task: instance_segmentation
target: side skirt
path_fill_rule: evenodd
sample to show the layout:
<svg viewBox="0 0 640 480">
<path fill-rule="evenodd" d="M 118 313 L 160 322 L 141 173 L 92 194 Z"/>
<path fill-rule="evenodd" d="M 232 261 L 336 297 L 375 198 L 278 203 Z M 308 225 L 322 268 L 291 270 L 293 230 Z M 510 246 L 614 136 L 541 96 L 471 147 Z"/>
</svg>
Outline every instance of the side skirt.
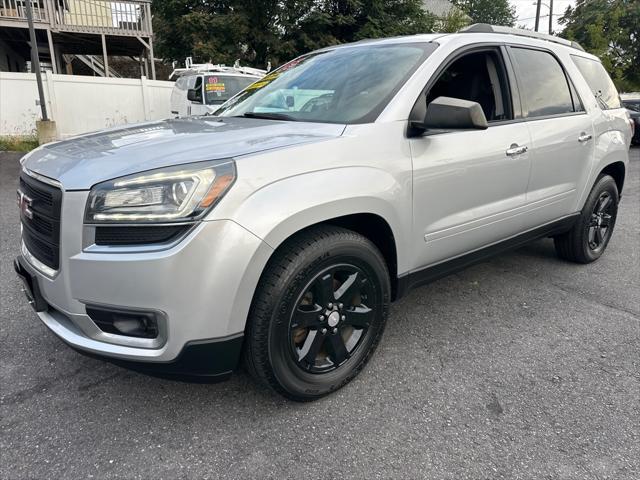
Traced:
<svg viewBox="0 0 640 480">
<path fill-rule="evenodd" d="M 426 267 L 399 277 L 396 300 L 407 294 L 411 289 L 434 281 L 472 265 L 482 262 L 498 254 L 518 248 L 539 239 L 557 235 L 567 232 L 572 228 L 581 213 L 577 212 L 571 215 L 514 236 L 507 239 Z"/>
</svg>

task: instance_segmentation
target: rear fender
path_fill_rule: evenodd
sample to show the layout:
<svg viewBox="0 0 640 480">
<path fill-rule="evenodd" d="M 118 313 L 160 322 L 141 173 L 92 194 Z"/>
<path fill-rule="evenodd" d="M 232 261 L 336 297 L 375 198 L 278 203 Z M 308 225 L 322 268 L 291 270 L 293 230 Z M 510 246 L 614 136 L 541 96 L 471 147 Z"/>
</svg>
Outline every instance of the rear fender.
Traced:
<svg viewBox="0 0 640 480">
<path fill-rule="evenodd" d="M 601 172 L 609 165 L 619 162 L 622 162 L 627 167 L 629 159 L 628 137 L 622 131 L 616 130 L 611 130 L 603 133 L 597 137 L 596 142 L 594 160 L 588 179 L 581 192 L 576 209 L 578 211 L 582 209 L 591 190 Z"/>
</svg>

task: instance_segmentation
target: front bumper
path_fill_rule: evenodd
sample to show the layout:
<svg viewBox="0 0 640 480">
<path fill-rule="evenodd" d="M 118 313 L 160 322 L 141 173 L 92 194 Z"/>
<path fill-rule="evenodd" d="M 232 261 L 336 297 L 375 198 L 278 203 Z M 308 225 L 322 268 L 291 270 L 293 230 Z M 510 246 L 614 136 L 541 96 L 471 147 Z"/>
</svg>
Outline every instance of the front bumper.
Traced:
<svg viewBox="0 0 640 480">
<path fill-rule="evenodd" d="M 79 347 L 88 340 L 69 318 L 49 305 L 41 294 L 38 281 L 29 271 L 25 258 L 20 256 L 14 260 L 15 271 L 23 282 L 23 290 L 28 300 L 45 325 L 51 329 L 62 341 L 81 354 L 109 361 L 117 365 L 151 375 L 167 378 L 203 382 L 224 381 L 236 367 L 242 349 L 243 335 L 239 334 L 217 339 L 187 342 L 175 360 L 166 362 L 158 361 L 154 362 L 130 360 L 115 356 L 107 356 L 94 350 L 89 350 Z"/>
<path fill-rule="evenodd" d="M 86 354 L 103 357 L 115 363 L 149 373 L 177 376 L 210 377 L 227 374 L 236 366 L 240 353 L 244 328 L 253 294 L 262 270 L 272 251 L 268 245 L 235 222 L 223 220 L 202 222 L 189 232 L 184 239 L 167 249 L 154 251 L 128 251 L 123 248 L 105 252 L 97 252 L 83 245 L 82 216 L 87 192 L 66 192 L 62 210 L 60 252 L 60 268 L 53 274 L 40 270 L 21 255 L 19 266 L 30 275 L 46 307 L 37 313 L 44 324 L 71 347 Z M 161 333 L 156 340 L 104 333 L 87 314 L 86 305 L 117 307 L 122 309 L 156 311 L 164 318 Z"/>
</svg>

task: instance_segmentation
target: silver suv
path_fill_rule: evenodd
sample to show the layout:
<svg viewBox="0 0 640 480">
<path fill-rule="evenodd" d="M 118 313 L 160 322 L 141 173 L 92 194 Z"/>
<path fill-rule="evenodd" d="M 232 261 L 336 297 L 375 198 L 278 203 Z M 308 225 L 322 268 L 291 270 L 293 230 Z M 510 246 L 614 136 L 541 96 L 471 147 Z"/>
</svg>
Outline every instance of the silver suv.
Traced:
<svg viewBox="0 0 640 480">
<path fill-rule="evenodd" d="M 600 62 L 576 45 L 556 38 L 477 24 L 464 32 L 369 41 L 323 49 L 292 60 L 228 101 L 212 116 L 168 120 L 106 131 L 43 146 L 24 157 L 18 193 L 22 227 L 22 254 L 14 263 L 29 299 L 44 324 L 73 349 L 145 372 L 172 377 L 212 380 L 227 377 L 241 361 L 259 381 L 293 400 L 311 400 L 338 389 L 359 374 L 381 339 L 391 303 L 414 287 L 494 254 L 543 237 L 554 237 L 559 257 L 579 263 L 593 262 L 602 255 L 612 235 L 627 165 L 632 125 L 613 85 Z"/>
</svg>

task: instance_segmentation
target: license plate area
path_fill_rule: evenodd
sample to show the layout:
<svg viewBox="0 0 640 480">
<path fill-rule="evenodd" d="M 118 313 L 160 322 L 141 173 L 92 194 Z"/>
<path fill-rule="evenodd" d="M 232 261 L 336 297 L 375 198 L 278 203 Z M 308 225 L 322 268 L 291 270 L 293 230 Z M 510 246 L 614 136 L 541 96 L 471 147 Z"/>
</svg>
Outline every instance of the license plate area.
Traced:
<svg viewBox="0 0 640 480">
<path fill-rule="evenodd" d="M 48 305 L 42 296 L 36 278 L 28 272 L 22 263 L 20 258 L 14 259 L 14 268 L 23 285 L 22 289 L 29 303 L 34 309 L 37 312 L 45 311 L 48 309 Z"/>
</svg>

